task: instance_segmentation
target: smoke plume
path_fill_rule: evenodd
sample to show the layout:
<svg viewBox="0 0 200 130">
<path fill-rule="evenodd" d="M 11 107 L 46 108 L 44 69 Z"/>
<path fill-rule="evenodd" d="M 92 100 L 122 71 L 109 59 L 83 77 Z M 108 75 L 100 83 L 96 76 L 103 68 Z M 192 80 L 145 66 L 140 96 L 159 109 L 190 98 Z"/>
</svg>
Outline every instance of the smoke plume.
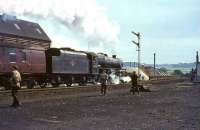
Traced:
<svg viewBox="0 0 200 130">
<path fill-rule="evenodd" d="M 49 35 L 53 42 L 53 46 L 60 46 L 58 42 L 66 42 L 66 44 L 61 43 L 65 46 L 71 47 L 67 42 L 72 42 L 74 41 L 79 44 L 77 46 L 84 43 L 85 46 L 96 47 L 102 46 L 104 49 L 109 47 L 113 48 L 118 41 L 119 25 L 109 19 L 106 13 L 106 9 L 101 6 L 94 0 L 36 0 L 32 1 L 28 0 L 0 0 L 0 13 L 6 13 L 26 18 L 36 19 L 36 21 L 51 21 L 49 25 L 53 25 L 53 29 L 51 30 Z M 63 32 L 65 29 L 67 33 L 62 33 L 66 35 L 64 35 L 64 40 L 61 38 L 56 36 L 57 33 L 58 32 Z M 45 29 L 49 27 L 47 24 Z M 52 30 L 57 30 L 57 32 L 54 32 Z M 59 28 L 62 30 L 58 30 Z"/>
</svg>

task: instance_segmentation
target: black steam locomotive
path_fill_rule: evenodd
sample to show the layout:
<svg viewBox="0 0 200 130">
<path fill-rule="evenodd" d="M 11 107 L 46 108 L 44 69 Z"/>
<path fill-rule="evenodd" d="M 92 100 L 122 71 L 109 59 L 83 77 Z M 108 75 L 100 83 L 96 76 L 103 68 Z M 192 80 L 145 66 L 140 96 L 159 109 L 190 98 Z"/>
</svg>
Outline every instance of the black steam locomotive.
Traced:
<svg viewBox="0 0 200 130">
<path fill-rule="evenodd" d="M 46 65 L 47 63 L 46 69 L 48 77 L 47 79 L 50 80 L 50 81 L 53 86 L 57 86 L 62 83 L 68 84 L 66 85 L 69 86 L 73 83 L 78 83 L 81 85 L 83 85 L 89 82 L 90 82 L 94 83 L 98 81 L 99 74 L 100 74 L 102 70 L 106 70 L 108 74 L 112 70 L 119 71 L 121 68 L 122 63 L 120 59 L 116 58 L 116 56 L 112 57 L 108 57 L 107 55 L 103 54 L 96 54 L 91 52 L 77 51 L 67 48 L 51 48 L 47 50 L 46 49 L 45 55 L 46 53 Z"/>
</svg>

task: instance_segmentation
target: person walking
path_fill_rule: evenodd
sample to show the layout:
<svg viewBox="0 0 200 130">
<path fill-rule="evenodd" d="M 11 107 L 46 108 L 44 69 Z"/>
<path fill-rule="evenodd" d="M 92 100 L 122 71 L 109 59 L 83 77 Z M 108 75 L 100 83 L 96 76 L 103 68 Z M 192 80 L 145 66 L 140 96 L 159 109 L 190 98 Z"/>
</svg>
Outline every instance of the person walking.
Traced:
<svg viewBox="0 0 200 130">
<path fill-rule="evenodd" d="M 14 107 L 19 107 L 20 105 L 20 103 L 17 97 L 17 93 L 18 91 L 21 87 L 20 83 L 21 81 L 21 75 L 19 71 L 18 72 L 18 67 L 16 66 L 12 66 L 13 71 L 12 69 L 11 81 L 11 85 L 12 91 L 11 91 L 13 99 L 13 102 L 11 106 Z"/>
<path fill-rule="evenodd" d="M 195 78 L 195 71 L 192 67 L 191 74 L 191 82 L 193 82 Z"/>
<path fill-rule="evenodd" d="M 100 75 L 101 87 L 101 93 L 102 95 L 106 95 L 107 85 L 108 76 L 105 70 L 104 69 Z"/>
<path fill-rule="evenodd" d="M 138 77 L 135 71 L 132 71 L 134 72 L 130 75 L 132 84 L 130 92 L 132 92 L 133 95 L 134 93 L 135 95 L 136 89 L 139 95 L 139 88 L 137 80 L 138 80 Z"/>
</svg>

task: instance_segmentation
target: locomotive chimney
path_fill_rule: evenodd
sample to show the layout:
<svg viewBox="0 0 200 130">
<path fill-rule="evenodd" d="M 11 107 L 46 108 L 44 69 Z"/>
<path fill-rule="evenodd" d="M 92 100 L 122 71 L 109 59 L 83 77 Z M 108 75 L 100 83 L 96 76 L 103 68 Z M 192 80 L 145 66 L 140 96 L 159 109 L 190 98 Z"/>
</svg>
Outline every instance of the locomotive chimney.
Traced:
<svg viewBox="0 0 200 130">
<path fill-rule="evenodd" d="M 1 15 L 1 19 L 3 22 L 10 21 L 15 21 L 16 20 L 16 16 L 11 15 L 4 13 Z"/>
<path fill-rule="evenodd" d="M 116 59 L 116 55 L 111 55 L 113 56 L 111 57 Z"/>
</svg>

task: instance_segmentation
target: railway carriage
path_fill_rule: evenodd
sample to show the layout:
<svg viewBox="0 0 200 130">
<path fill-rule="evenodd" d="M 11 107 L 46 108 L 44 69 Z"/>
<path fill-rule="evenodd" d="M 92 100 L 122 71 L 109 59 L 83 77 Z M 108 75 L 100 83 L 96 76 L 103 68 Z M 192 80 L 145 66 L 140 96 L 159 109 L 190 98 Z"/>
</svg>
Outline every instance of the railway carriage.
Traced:
<svg viewBox="0 0 200 130">
<path fill-rule="evenodd" d="M 36 23 L 20 20 L 13 16 L 6 15 L 4 14 L 5 15 L 0 15 L 0 86 L 4 86 L 7 89 L 9 89 L 9 75 L 11 71 L 12 66 L 14 65 L 18 66 L 19 70 L 21 73 L 24 80 L 27 83 L 28 87 L 32 87 L 33 81 L 32 79 L 36 79 L 38 80 L 46 74 L 46 70 L 45 51 L 43 51 L 51 47 L 50 46 L 51 41 L 39 25 Z"/>
<path fill-rule="evenodd" d="M 40 81 L 40 79 L 42 79 L 46 73 L 46 68 L 45 55 L 44 50 L 42 50 L 26 49 L 17 47 L 9 46 L 0 46 L 0 77 L 1 85 L 6 86 L 6 89 L 9 89 L 8 83 L 10 74 L 11 70 L 12 72 L 12 67 L 13 65 L 18 66 L 20 73 L 21 71 L 22 77 L 28 86 L 29 87 L 31 87 L 31 85 L 33 82 L 32 78 L 33 79 Z"/>
</svg>

